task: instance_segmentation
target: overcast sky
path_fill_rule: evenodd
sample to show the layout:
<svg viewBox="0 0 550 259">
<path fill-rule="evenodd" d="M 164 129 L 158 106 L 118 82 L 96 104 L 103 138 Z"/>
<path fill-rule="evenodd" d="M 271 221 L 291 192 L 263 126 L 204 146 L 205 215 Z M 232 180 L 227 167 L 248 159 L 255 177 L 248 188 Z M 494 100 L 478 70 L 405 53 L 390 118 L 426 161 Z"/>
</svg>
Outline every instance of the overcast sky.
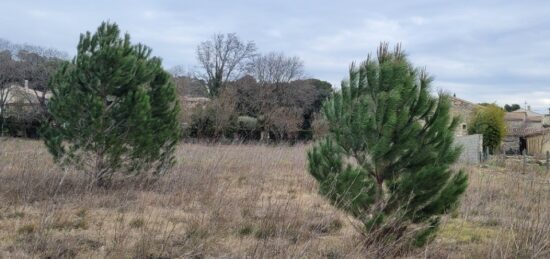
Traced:
<svg viewBox="0 0 550 259">
<path fill-rule="evenodd" d="M 352 61 L 360 61 L 375 50 L 380 41 L 401 42 L 414 65 L 425 67 L 435 78 L 434 86 L 475 102 L 519 103 L 523 106 L 525 101 L 538 112 L 547 112 L 550 105 L 550 1 L 446 1 L 426 0 L 404 1 L 306 1 L 292 0 L 260 1 L 242 0 L 220 1 L 118 1 L 111 0 L 79 1 L 47 1 L 1 0 L 0 37 L 16 43 L 26 43 L 56 48 L 74 55 L 79 34 L 87 30 L 94 31 L 102 21 L 107 20 L 118 23 L 122 30 L 130 33 L 134 42 L 141 42 L 153 48 L 154 55 L 162 57 L 167 69 L 179 64 L 190 69 L 196 68 L 195 51 L 197 44 L 216 33 L 236 32 L 243 40 L 253 40 L 261 52 L 281 51 L 304 59 L 308 76 L 326 80 L 338 87 Z"/>
</svg>

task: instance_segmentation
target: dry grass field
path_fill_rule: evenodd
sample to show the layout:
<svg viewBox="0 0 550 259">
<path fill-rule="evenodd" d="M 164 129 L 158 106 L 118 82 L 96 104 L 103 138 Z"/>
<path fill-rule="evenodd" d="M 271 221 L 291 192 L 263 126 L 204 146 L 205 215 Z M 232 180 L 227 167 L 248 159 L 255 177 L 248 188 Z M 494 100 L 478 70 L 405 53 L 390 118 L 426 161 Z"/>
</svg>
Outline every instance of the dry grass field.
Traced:
<svg viewBox="0 0 550 259">
<path fill-rule="evenodd" d="M 16 139 L 0 139 L 0 258 L 292 258 L 370 258 L 374 252 L 361 248 L 361 237 L 353 227 L 353 219 L 335 209 L 316 193 L 316 183 L 305 170 L 307 145 L 283 146 L 181 144 L 177 152 L 178 162 L 171 172 L 153 185 L 143 188 L 132 182 L 117 182 L 108 189 L 88 190 L 86 181 L 79 172 L 61 170 L 54 164 L 41 142 Z M 550 258 L 550 176 L 537 166 L 530 166 L 525 174 L 519 173 L 520 167 L 509 161 L 495 161 L 483 167 L 465 167 L 470 177 L 470 185 L 458 211 L 445 218 L 437 239 L 427 247 L 411 252 L 403 257 L 414 258 Z"/>
</svg>

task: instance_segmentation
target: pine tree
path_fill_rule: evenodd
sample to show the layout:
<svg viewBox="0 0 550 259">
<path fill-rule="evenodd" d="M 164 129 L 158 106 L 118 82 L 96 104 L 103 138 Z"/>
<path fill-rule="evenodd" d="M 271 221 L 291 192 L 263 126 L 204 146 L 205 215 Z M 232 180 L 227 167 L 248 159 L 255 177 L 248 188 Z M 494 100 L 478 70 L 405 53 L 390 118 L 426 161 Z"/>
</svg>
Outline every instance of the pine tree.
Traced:
<svg viewBox="0 0 550 259">
<path fill-rule="evenodd" d="M 462 171 L 454 172 L 450 167 L 456 160 L 461 152 L 460 148 L 453 146 L 453 132 L 458 120 L 449 116 L 450 103 L 447 96 L 441 93 L 437 98 L 430 95 L 430 85 L 432 80 L 425 71 L 413 68 L 398 44 L 394 51 L 388 51 L 388 44 L 380 44 L 376 60 L 370 57 L 358 67 L 351 66 L 348 80 L 343 81 L 341 90 L 333 95 L 323 106 L 323 114 L 329 126 L 329 133 L 308 152 L 309 171 L 319 183 L 319 192 L 334 205 L 362 221 L 364 234 L 368 237 L 367 244 L 406 241 L 401 244 L 421 246 L 430 241 L 437 229 L 441 215 L 454 208 L 460 196 L 467 188 L 467 176 Z"/>
<path fill-rule="evenodd" d="M 48 108 L 52 119 L 42 130 L 46 145 L 56 161 L 64 165 L 71 165 L 91 176 L 92 182 L 98 185 L 107 185 L 117 171 L 129 176 L 134 176 L 147 171 L 158 176 L 174 163 L 174 149 L 180 133 L 177 117 L 179 109 L 174 86 L 168 73 L 163 70 L 160 58 L 151 57 L 151 49 L 141 44 L 133 45 L 128 34 L 121 37 L 117 24 L 103 23 L 95 33 L 81 34 L 76 56 L 71 63 L 64 64 L 51 80 L 50 85 L 53 95 L 48 104 Z"/>
</svg>

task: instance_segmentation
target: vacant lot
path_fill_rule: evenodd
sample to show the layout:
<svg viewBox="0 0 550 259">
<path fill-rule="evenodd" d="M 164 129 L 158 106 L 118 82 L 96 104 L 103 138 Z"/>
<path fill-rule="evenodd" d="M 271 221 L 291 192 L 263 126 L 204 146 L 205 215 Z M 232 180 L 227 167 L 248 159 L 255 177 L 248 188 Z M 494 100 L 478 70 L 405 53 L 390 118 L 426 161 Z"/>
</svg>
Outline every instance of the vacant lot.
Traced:
<svg viewBox="0 0 550 259">
<path fill-rule="evenodd" d="M 282 257 L 287 258 L 359 258 L 374 252 L 361 249 L 361 237 L 356 232 L 351 218 L 333 208 L 316 193 L 316 183 L 305 170 L 307 146 L 212 145 L 182 144 L 177 150 L 178 164 L 170 173 L 155 184 L 145 186 L 129 181 L 116 183 L 109 189 L 88 190 L 86 182 L 78 172 L 61 170 L 53 163 L 41 142 L 0 138 L 0 258 L 22 258 L 41 257 L 62 258 L 193 258 L 211 257 L 242 258 Z M 496 258 L 550 258 L 550 183 L 548 174 L 536 165 L 528 167 L 525 174 L 521 174 L 522 168 L 509 161 L 495 161 L 484 167 L 465 167 L 470 176 L 470 185 L 459 210 L 446 219 L 436 241 L 425 248 L 411 253 L 408 257 L 455 258 L 491 257 Z"/>
</svg>

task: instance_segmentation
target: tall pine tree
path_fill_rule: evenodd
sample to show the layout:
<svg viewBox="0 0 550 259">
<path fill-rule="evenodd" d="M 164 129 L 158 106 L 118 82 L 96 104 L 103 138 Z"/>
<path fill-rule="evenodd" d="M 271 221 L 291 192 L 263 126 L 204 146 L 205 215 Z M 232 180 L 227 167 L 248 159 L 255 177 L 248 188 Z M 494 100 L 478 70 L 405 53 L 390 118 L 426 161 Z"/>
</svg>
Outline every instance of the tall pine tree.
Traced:
<svg viewBox="0 0 550 259">
<path fill-rule="evenodd" d="M 458 121 L 449 115 L 450 103 L 447 96 L 441 94 L 437 97 L 430 96 L 430 84 L 432 80 L 425 71 L 414 68 L 408 61 L 399 45 L 391 52 L 386 44 L 380 44 L 376 59 L 369 58 L 358 67 L 352 64 L 349 80 L 345 80 L 340 91 L 323 105 L 323 114 L 329 125 L 329 133 L 308 152 L 309 171 L 319 183 L 320 193 L 326 197 L 336 206 L 348 212 L 363 223 L 363 229 L 369 243 L 385 244 L 399 242 L 403 244 L 423 245 L 433 237 L 441 215 L 452 209 L 467 186 L 467 177 L 462 171 L 454 172 L 450 167 L 460 154 L 460 149 L 453 145 L 454 129 Z"/>
<path fill-rule="evenodd" d="M 89 32 L 80 36 L 76 57 L 69 63 L 64 64 L 52 79 L 50 85 L 53 95 L 48 104 L 51 120 L 43 129 L 43 137 L 50 152 L 56 160 L 64 165 L 72 165 L 90 175 L 94 184 L 99 185 L 108 184 L 117 171 L 131 176 L 147 172 L 157 175 L 163 173 L 174 161 L 173 153 L 180 134 L 177 116 L 179 110 L 175 89 L 168 73 L 163 70 L 160 58 L 151 57 L 151 49 L 141 44 L 133 45 L 127 33 L 122 38 L 117 24 L 103 23 L 93 35 Z"/>
</svg>

